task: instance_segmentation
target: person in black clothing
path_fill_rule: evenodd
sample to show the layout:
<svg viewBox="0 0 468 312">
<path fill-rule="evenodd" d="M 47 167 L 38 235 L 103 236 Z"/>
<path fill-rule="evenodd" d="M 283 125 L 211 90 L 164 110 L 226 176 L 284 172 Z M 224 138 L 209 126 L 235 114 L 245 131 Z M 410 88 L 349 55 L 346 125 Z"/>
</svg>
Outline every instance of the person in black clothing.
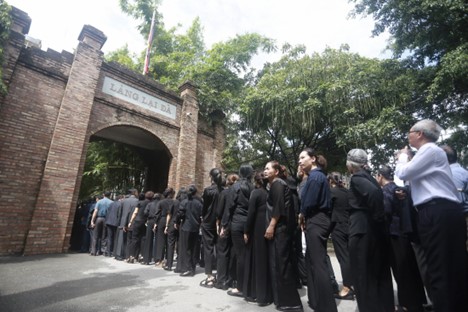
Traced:
<svg viewBox="0 0 468 312">
<path fill-rule="evenodd" d="M 128 192 L 127 197 L 122 200 L 122 204 L 118 212 L 118 216 L 119 222 L 116 235 L 115 252 L 114 250 L 115 259 L 120 260 L 125 260 L 128 256 L 127 248 L 128 232 L 128 223 L 131 214 L 134 208 L 138 203 L 138 191 L 135 189 L 129 189 Z"/>
<path fill-rule="evenodd" d="M 235 258 L 231 251 L 232 247 L 232 242 L 230 234 L 229 217 L 228 209 L 225 209 L 227 205 L 231 201 L 229 198 L 231 194 L 230 188 L 240 177 L 236 174 L 229 174 L 226 178 L 226 186 L 221 192 L 219 196 L 217 211 L 217 226 L 218 238 L 216 247 L 217 257 L 217 271 L 215 287 L 218 289 L 228 290 L 232 285 L 233 281 L 237 279 L 235 272 Z"/>
<path fill-rule="evenodd" d="M 156 222 L 158 204 L 161 199 L 161 194 L 156 192 L 153 196 L 152 201 L 146 206 L 145 211 L 145 215 L 147 215 L 147 221 L 145 239 L 144 244 L 142 250 L 142 259 L 141 264 L 146 265 L 150 264 L 154 258 L 154 246 L 155 240 L 154 233 L 153 229 Z"/>
<path fill-rule="evenodd" d="M 214 262 L 216 261 L 215 254 L 215 247 L 217 238 L 216 217 L 216 210 L 218 205 L 219 195 L 222 190 L 221 186 L 222 180 L 222 172 L 217 168 L 212 168 L 209 173 L 212 185 L 204 189 L 202 197 L 203 201 L 203 207 L 202 216 L 203 220 L 201 225 L 202 239 L 203 242 L 205 270 L 206 277 L 200 284 L 200 286 L 211 288 L 213 287 L 216 281 L 213 272 Z"/>
<path fill-rule="evenodd" d="M 264 236 L 267 226 L 266 218 L 267 202 L 268 193 L 264 186 L 264 177 L 262 172 L 257 172 L 254 178 L 255 188 L 252 192 L 249 201 L 248 216 L 244 231 L 244 238 L 246 245 L 244 273 L 244 282 L 243 291 L 245 300 L 255 302 L 260 306 L 265 306 L 273 303 L 273 294 L 271 284 L 271 279 L 268 252 L 268 242 Z"/>
<path fill-rule="evenodd" d="M 264 236 L 268 241 L 268 254 L 270 262 L 270 271 L 272 283 L 273 299 L 277 310 L 282 311 L 303 311 L 302 303 L 296 287 L 296 281 L 295 272 L 293 268 L 292 253 L 292 243 L 294 230 L 297 225 L 294 211 L 291 200 L 291 194 L 286 182 L 286 173 L 285 168 L 276 161 L 272 161 L 267 163 L 264 169 L 264 176 L 268 180 L 267 215 L 268 224 Z"/>
<path fill-rule="evenodd" d="M 293 239 L 293 256 L 294 267 L 296 271 L 297 283 L 297 288 L 302 288 L 302 285 L 307 285 L 307 271 L 305 259 L 303 251 L 302 238 L 302 231 L 298 223 L 294 230 Z M 298 219 L 300 211 L 300 197 L 299 188 L 296 179 L 288 176 L 286 181 L 291 192 L 293 205 L 295 213 L 296 219 Z M 299 176 L 301 174 L 298 172 Z"/>
<path fill-rule="evenodd" d="M 144 195 L 144 199 L 139 201 L 137 205 L 134 210 L 129 222 L 129 228 L 133 226 L 133 233 L 130 244 L 129 249 L 129 254 L 130 256 L 128 262 L 133 263 L 139 258 L 141 242 L 143 237 L 146 233 L 146 224 L 148 216 L 145 212 L 147 212 L 146 207 L 152 200 L 155 193 L 151 191 L 147 191 Z"/>
<path fill-rule="evenodd" d="M 345 300 L 354 300 L 354 291 L 352 288 L 352 280 L 348 246 L 349 238 L 349 207 L 348 190 L 343 185 L 341 174 L 337 172 L 333 172 L 328 175 L 328 181 L 330 188 L 332 214 L 331 221 L 331 237 L 335 253 L 339 263 L 343 282 L 343 286 L 341 290 L 338 294 L 335 294 L 335 298 Z"/>
<path fill-rule="evenodd" d="M 116 238 L 116 234 L 117 228 L 119 221 L 118 216 L 118 212 L 122 204 L 121 201 L 124 197 L 120 194 L 117 199 L 109 206 L 106 217 L 105 222 L 107 230 L 107 249 L 105 255 L 110 257 L 114 255 L 114 245 Z"/>
<path fill-rule="evenodd" d="M 367 153 L 361 149 L 353 149 L 348 152 L 346 165 L 351 175 L 349 194 L 349 203 L 350 207 L 349 216 L 349 250 L 352 272 L 353 284 L 358 306 L 360 312 L 394 312 L 393 288 L 389 260 L 389 249 L 388 236 L 385 224 L 385 216 L 382 191 L 380 186 L 367 170 Z"/>
<path fill-rule="evenodd" d="M 155 265 L 156 266 L 162 265 L 166 253 L 167 241 L 167 231 L 169 226 L 168 221 L 168 216 L 173 209 L 175 191 L 171 188 L 167 188 L 163 193 L 164 198 L 158 203 L 156 223 L 154 227 L 156 239 Z"/>
<path fill-rule="evenodd" d="M 229 198 L 231 200 L 227 203 L 227 207 L 229 215 L 231 237 L 236 260 L 236 270 L 237 282 L 236 287 L 228 291 L 228 295 L 243 297 L 242 291 L 244 274 L 244 260 L 245 255 L 244 228 L 247 220 L 249 199 L 254 187 L 251 181 L 253 173 L 253 169 L 251 165 L 241 165 L 239 172 L 240 179 L 232 186 Z"/>
<path fill-rule="evenodd" d="M 182 268 L 183 272 L 179 276 L 195 276 L 196 257 L 195 252 L 196 242 L 198 238 L 201 222 L 203 205 L 200 199 L 195 197 L 197 191 L 196 186 L 192 185 L 188 187 L 187 198 L 180 203 L 179 214 L 179 218 L 183 220 L 181 224 L 180 233 L 181 245 L 181 254 L 179 258 L 182 262 Z"/>
<path fill-rule="evenodd" d="M 166 267 L 170 265 L 172 266 L 174 255 L 174 250 L 177 249 L 177 259 L 176 268 L 174 269 L 174 273 L 182 273 L 182 258 L 181 256 L 183 248 L 181 248 L 180 231 L 180 226 L 183 220 L 180 211 L 179 213 L 180 203 L 186 199 L 187 199 L 187 191 L 185 187 L 179 189 L 177 194 L 171 215 L 172 223 L 171 221 L 173 230 L 168 230 L 168 257 L 167 255 L 168 262 L 166 265 Z"/>
<path fill-rule="evenodd" d="M 377 178 L 378 183 L 382 186 L 387 229 L 390 235 L 390 263 L 397 286 L 398 300 L 399 306 L 407 311 L 414 312 L 420 312 L 425 311 L 423 307 L 427 302 L 423 284 L 414 252 L 409 239 L 404 233 L 402 213 L 405 206 L 404 201 L 409 201 L 409 198 L 403 199 L 398 198 L 396 192 L 399 188 L 393 181 L 393 171 L 389 166 L 383 165 L 378 169 Z"/>
<path fill-rule="evenodd" d="M 301 208 L 299 218 L 301 227 L 305 233 L 307 249 L 306 250 L 306 259 L 308 271 L 307 284 L 308 304 L 314 311 L 321 312 L 332 312 L 337 310 L 333 289 L 330 280 L 330 272 L 327 262 L 327 240 L 330 233 L 331 221 L 330 190 L 325 172 L 327 164 L 326 160 L 323 156 L 318 154 L 312 148 L 306 148 L 299 154 L 299 165 L 304 172 L 308 172 L 307 182 L 301 191 Z"/>
</svg>

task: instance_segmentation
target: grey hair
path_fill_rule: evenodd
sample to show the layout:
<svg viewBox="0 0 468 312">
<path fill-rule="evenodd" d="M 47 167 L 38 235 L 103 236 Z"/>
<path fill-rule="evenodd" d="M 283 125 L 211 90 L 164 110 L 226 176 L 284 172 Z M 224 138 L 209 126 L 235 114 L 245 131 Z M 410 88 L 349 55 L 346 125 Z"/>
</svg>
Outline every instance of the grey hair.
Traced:
<svg viewBox="0 0 468 312">
<path fill-rule="evenodd" d="M 434 121 L 429 119 L 425 119 L 418 122 L 412 127 L 413 131 L 421 131 L 427 139 L 428 139 L 433 142 L 436 142 L 439 138 L 440 134 L 443 129 Z"/>
<path fill-rule="evenodd" d="M 356 162 L 348 160 L 346 162 L 346 166 L 352 168 L 354 173 L 354 171 L 358 171 L 363 168 L 364 168 L 365 164 L 360 164 Z"/>
</svg>

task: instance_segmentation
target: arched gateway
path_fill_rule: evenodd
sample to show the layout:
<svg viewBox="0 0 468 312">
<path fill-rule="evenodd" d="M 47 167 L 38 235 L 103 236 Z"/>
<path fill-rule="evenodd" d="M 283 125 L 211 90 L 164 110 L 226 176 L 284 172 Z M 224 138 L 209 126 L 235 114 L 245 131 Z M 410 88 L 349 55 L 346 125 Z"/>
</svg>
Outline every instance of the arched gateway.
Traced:
<svg viewBox="0 0 468 312">
<path fill-rule="evenodd" d="M 46 51 L 25 44 L 25 35 L 29 30 L 31 20 L 25 12 L 13 8 L 10 37 L 4 46 L 5 59 L 2 78 L 8 89 L 8 94 L 0 100 L 0 255 L 54 253 L 68 251 L 74 213 L 79 191 L 88 144 L 94 138 L 103 138 L 136 146 L 145 149 L 145 157 L 151 161 L 149 184 L 156 191 L 162 191 L 167 185 L 177 188 L 195 183 L 200 190 L 210 183 L 207 172 L 213 167 L 219 166 L 224 145 L 224 128 L 220 122 L 209 123 L 200 116 L 195 87 L 188 82 L 179 88 L 180 95 L 169 91 L 155 81 L 131 71 L 115 63 L 104 62 L 101 49 L 107 37 L 100 31 L 90 26 L 85 25 L 79 36 L 79 43 L 74 54 L 64 51 L 59 53 L 50 49 Z"/>
</svg>

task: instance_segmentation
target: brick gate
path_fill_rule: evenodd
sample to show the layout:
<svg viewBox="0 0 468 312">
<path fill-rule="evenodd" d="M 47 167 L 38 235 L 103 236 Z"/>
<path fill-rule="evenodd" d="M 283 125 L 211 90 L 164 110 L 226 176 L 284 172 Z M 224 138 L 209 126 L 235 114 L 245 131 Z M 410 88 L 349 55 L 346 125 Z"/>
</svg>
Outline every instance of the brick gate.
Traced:
<svg viewBox="0 0 468 312">
<path fill-rule="evenodd" d="M 5 58 L 2 78 L 8 88 L 8 94 L 0 100 L 0 255 L 58 253 L 68 251 L 74 215 L 79 192 L 88 144 L 92 137 L 99 137 L 147 148 L 152 152 L 154 170 L 158 175 L 157 192 L 168 186 L 178 188 L 194 183 L 200 190 L 209 184 L 208 171 L 220 165 L 224 143 L 224 126 L 219 122 L 210 123 L 200 116 L 195 87 L 189 81 L 179 88 L 180 94 L 169 91 L 155 81 L 131 71 L 117 64 L 104 61 L 101 49 L 107 38 L 102 32 L 89 25 L 84 26 L 78 38 L 78 45 L 75 52 L 46 50 L 26 45 L 25 37 L 32 21 L 27 14 L 14 7 L 11 13 L 13 19 L 9 42 L 4 46 Z"/>
</svg>

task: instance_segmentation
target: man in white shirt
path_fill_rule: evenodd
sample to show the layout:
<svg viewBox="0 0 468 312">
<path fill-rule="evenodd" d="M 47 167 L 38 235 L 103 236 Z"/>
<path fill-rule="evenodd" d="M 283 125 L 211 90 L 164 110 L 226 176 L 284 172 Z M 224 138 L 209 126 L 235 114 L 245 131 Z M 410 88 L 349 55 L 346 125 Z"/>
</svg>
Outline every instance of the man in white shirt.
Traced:
<svg viewBox="0 0 468 312">
<path fill-rule="evenodd" d="M 410 184 L 413 203 L 418 212 L 417 220 L 418 232 L 421 242 L 421 246 L 426 253 L 428 274 L 430 279 L 432 298 L 435 311 L 459 312 L 466 311 L 468 304 L 467 270 L 468 258 L 466 250 L 466 230 L 462 207 L 460 203 L 445 152 L 434 143 L 438 140 L 442 128 L 432 120 L 425 120 L 417 122 L 408 132 L 408 140 L 410 145 L 418 150 L 416 154 L 410 161 L 408 160 L 409 148 L 406 147 L 399 152 L 395 173 L 401 180 L 408 181 Z"/>
</svg>

